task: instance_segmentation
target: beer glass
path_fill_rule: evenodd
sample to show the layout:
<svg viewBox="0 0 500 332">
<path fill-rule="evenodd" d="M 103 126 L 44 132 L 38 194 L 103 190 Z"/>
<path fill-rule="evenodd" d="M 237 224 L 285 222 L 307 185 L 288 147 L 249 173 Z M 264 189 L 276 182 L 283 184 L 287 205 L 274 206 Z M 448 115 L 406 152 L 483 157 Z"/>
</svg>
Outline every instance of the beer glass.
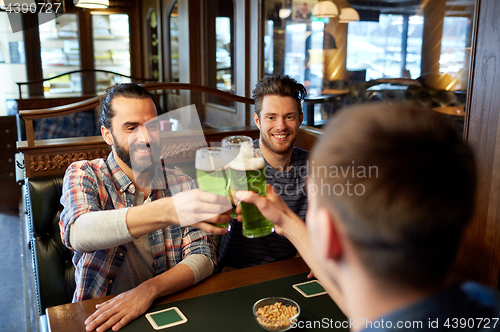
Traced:
<svg viewBox="0 0 500 332">
<path fill-rule="evenodd" d="M 235 148 L 238 149 L 240 148 L 242 143 L 246 142 L 251 143 L 253 143 L 253 139 L 251 137 L 245 136 L 228 136 L 222 139 L 222 148 L 231 149 Z"/>
<path fill-rule="evenodd" d="M 240 151 L 241 145 L 246 142 L 252 144 L 253 142 L 252 138 L 247 136 L 228 136 L 222 139 L 221 148 L 223 149 L 226 156 L 230 161 L 235 159 L 238 155 Z M 231 217 L 235 220 L 237 216 L 236 211 L 236 206 L 234 203 L 234 199 L 233 195 L 235 192 L 231 182 L 230 174 L 226 177 L 228 178 L 227 188 L 233 209 L 232 208 Z"/>
<path fill-rule="evenodd" d="M 200 190 L 226 197 L 228 197 L 226 176 L 224 170 L 227 165 L 227 161 L 222 153 L 221 148 L 211 147 L 203 148 L 196 151 L 196 157 L 195 161 L 196 175 Z M 230 223 L 214 223 L 215 226 L 223 228 L 228 228 Z"/>
<path fill-rule="evenodd" d="M 262 196 L 266 196 L 266 184 L 265 163 L 260 149 L 254 149 L 251 143 L 243 143 L 239 154 L 229 165 L 229 169 L 230 177 L 232 182 L 233 190 L 244 190 L 253 191 Z M 245 237 L 252 238 L 266 236 L 274 231 L 274 225 L 264 217 L 255 205 L 247 203 L 241 202 L 242 226 L 242 232 Z"/>
</svg>

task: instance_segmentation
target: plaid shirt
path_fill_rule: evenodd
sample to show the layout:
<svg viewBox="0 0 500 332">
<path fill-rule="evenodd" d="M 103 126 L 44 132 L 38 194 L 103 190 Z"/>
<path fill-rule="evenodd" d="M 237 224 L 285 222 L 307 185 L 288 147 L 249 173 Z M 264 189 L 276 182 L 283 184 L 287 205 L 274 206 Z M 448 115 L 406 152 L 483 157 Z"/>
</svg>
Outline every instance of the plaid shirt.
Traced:
<svg viewBox="0 0 500 332">
<path fill-rule="evenodd" d="M 81 253 L 74 250 L 69 241 L 70 227 L 80 215 L 92 211 L 113 210 L 133 206 L 135 199 L 135 188 L 131 181 L 120 168 L 111 153 L 106 160 L 100 159 L 72 163 L 67 170 L 64 179 L 61 203 L 64 207 L 59 224 L 63 243 L 74 251 L 73 262 L 76 268 L 75 274 L 76 286 L 73 302 L 110 295 L 111 286 L 126 256 L 126 249 L 123 245 L 107 249 L 98 250 L 88 253 Z M 175 266 L 186 256 L 194 254 L 203 254 L 211 258 L 215 262 L 215 251 L 211 240 L 206 233 L 191 227 L 170 226 L 149 234 L 149 241 L 151 248 L 156 276 Z M 152 189 L 151 198 L 155 200 L 195 188 L 195 184 L 191 178 L 178 171 L 164 169 L 168 184 L 167 188 L 159 190 Z"/>
</svg>

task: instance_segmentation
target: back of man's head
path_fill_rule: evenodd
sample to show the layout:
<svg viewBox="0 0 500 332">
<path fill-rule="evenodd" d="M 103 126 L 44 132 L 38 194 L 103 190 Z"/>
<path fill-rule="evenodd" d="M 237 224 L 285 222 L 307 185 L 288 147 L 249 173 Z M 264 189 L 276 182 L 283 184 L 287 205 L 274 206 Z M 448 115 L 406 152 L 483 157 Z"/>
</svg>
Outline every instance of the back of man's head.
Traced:
<svg viewBox="0 0 500 332">
<path fill-rule="evenodd" d="M 99 105 L 98 110 L 100 114 L 100 119 L 101 125 L 106 128 L 111 129 L 111 120 L 115 114 L 114 110 L 112 107 L 112 101 L 117 97 L 134 98 L 141 99 L 150 98 L 155 102 L 152 94 L 148 90 L 141 86 L 135 83 L 124 83 L 120 84 L 116 84 L 107 88 L 103 95 L 101 96 Z"/>
<path fill-rule="evenodd" d="M 429 110 L 404 104 L 370 104 L 347 108 L 334 117 L 324 130 L 325 134 L 313 150 L 309 173 L 312 179 L 311 194 L 316 191 L 319 205 L 335 211 L 347 230 L 348 236 L 365 268 L 376 280 L 422 289 L 438 287 L 446 276 L 457 249 L 462 230 L 472 215 L 476 177 L 473 155 L 470 149 L 443 119 Z"/>
<path fill-rule="evenodd" d="M 302 112 L 302 108 L 301 103 L 307 94 L 306 88 L 302 84 L 298 83 L 295 79 L 287 75 L 276 75 L 272 76 L 266 76 L 259 81 L 252 92 L 252 96 L 255 100 L 255 112 L 260 118 L 260 114 L 264 97 L 268 95 L 275 95 L 283 97 L 290 97 L 294 99 L 296 103 L 299 116 Z"/>
</svg>

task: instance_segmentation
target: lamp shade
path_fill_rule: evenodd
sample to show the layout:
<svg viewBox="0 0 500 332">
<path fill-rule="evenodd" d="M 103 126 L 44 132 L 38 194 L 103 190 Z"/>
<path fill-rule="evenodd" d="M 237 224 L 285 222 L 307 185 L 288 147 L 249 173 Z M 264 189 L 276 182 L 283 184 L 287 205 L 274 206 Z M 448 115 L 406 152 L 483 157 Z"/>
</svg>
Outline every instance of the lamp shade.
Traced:
<svg viewBox="0 0 500 332">
<path fill-rule="evenodd" d="M 109 6 L 109 0 L 74 0 L 74 5 L 78 7 L 87 8 L 93 8 L 97 9 L 108 8 Z"/>
<path fill-rule="evenodd" d="M 292 11 L 290 8 L 283 8 L 279 10 L 279 17 L 283 19 L 287 18 L 288 17 L 291 15 Z"/>
<path fill-rule="evenodd" d="M 354 21 L 359 21 L 360 18 L 358 12 L 354 9 L 350 7 L 346 7 L 348 8 L 342 8 L 339 17 L 339 22 L 342 23 L 346 23 Z"/>
<path fill-rule="evenodd" d="M 338 10 L 336 5 L 331 1 L 319 1 L 313 8 L 312 15 L 316 17 L 335 17 L 339 15 Z"/>
</svg>

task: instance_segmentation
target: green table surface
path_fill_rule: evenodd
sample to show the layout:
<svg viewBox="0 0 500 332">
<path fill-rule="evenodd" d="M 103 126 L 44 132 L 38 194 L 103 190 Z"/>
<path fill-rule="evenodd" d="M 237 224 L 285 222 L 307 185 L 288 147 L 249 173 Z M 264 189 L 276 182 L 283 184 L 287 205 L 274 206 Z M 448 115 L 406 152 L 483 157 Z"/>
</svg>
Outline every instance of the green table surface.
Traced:
<svg viewBox="0 0 500 332">
<path fill-rule="evenodd" d="M 159 331 L 178 332 L 191 331 L 195 332 L 214 331 L 242 332 L 249 331 L 264 331 L 257 323 L 252 312 L 253 303 L 264 297 L 275 296 L 287 297 L 297 302 L 301 309 L 298 325 L 303 327 L 289 330 L 292 331 L 308 331 L 323 330 L 334 327 L 336 321 L 340 322 L 347 319 L 327 294 L 309 298 L 304 297 L 291 286 L 295 284 L 307 281 L 307 272 L 278 279 L 197 297 L 173 302 L 151 307 L 148 313 L 172 307 L 178 307 L 186 317 L 188 321 L 183 324 L 164 329 Z M 143 315 L 120 330 L 124 332 L 138 331 L 142 332 L 155 331 L 144 315 Z"/>
</svg>

